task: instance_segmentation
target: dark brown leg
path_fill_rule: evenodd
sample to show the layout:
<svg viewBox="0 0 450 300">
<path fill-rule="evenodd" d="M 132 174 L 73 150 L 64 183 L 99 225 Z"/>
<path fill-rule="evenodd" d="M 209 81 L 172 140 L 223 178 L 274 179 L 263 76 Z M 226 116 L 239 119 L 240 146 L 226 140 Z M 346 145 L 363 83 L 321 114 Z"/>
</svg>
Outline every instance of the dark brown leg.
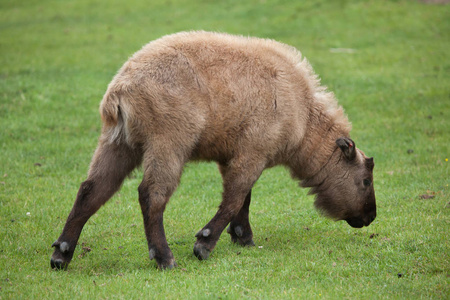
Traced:
<svg viewBox="0 0 450 300">
<path fill-rule="evenodd" d="M 237 215 L 233 219 L 230 223 L 230 225 L 227 229 L 227 232 L 230 234 L 232 242 L 237 243 L 243 246 L 254 246 L 252 230 L 249 221 L 249 208 L 251 200 L 251 190 L 247 195 L 244 202 L 243 206 Z"/>
<path fill-rule="evenodd" d="M 160 269 L 170 269 L 176 266 L 174 257 L 168 245 L 165 234 L 163 223 L 163 214 L 167 203 L 178 185 L 182 170 L 183 165 L 175 155 L 172 156 L 167 152 L 160 156 L 165 158 L 158 159 L 154 156 L 148 158 L 144 163 L 145 172 L 143 180 L 138 189 L 139 193 L 139 200 L 143 216 L 144 227 L 148 245 L 150 260 L 155 259 Z"/>
<path fill-rule="evenodd" d="M 101 140 L 92 160 L 87 180 L 82 183 L 79 189 L 75 202 L 66 222 L 62 233 L 58 239 L 51 245 L 55 248 L 51 260 L 51 267 L 55 269 L 66 269 L 71 260 L 81 232 L 85 224 L 88 220 L 103 204 L 107 202 L 120 187 L 124 179 L 136 166 L 140 164 L 141 156 L 139 150 L 132 149 L 126 145 L 110 143 Z"/>
<path fill-rule="evenodd" d="M 143 216 L 144 227 L 148 245 L 150 260 L 155 259 L 159 268 L 161 269 L 172 268 L 176 266 L 176 264 L 172 253 L 168 245 L 165 234 L 163 223 L 163 214 L 171 193 L 170 194 L 157 192 L 151 185 L 149 186 L 146 182 L 142 182 L 139 188 L 139 200 Z"/>
<path fill-rule="evenodd" d="M 218 211 L 211 221 L 196 234 L 197 240 L 194 246 L 194 255 L 201 260 L 207 259 L 215 246 L 222 232 L 228 224 L 238 216 L 242 210 L 242 216 L 238 217 L 237 221 L 243 221 L 237 223 L 244 225 L 246 218 L 249 229 L 248 218 L 248 208 L 243 208 L 246 198 L 248 207 L 250 203 L 250 193 L 253 185 L 259 177 L 265 166 L 259 164 L 254 167 L 248 163 L 244 165 L 236 164 L 231 164 L 225 168 L 221 166 L 221 171 L 224 178 L 224 187 L 223 200 Z"/>
</svg>

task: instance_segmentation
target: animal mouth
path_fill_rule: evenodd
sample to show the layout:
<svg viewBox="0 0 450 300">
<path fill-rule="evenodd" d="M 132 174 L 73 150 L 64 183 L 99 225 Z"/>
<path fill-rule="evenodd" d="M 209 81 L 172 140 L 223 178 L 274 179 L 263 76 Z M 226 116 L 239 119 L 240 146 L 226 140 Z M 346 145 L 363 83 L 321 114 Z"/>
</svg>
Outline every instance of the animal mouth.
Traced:
<svg viewBox="0 0 450 300">
<path fill-rule="evenodd" d="M 361 228 L 365 226 L 368 226 L 375 220 L 376 216 L 376 211 L 374 211 L 370 213 L 365 215 L 362 217 L 354 217 L 345 219 L 346 222 L 352 227 L 357 228 Z"/>
<path fill-rule="evenodd" d="M 366 219 L 360 218 L 349 218 L 344 220 L 352 227 L 355 228 L 361 228 L 365 226 L 369 226 L 370 224 L 373 220 Z"/>
<path fill-rule="evenodd" d="M 363 220 L 359 218 L 350 218 L 345 220 L 351 227 L 356 228 L 361 228 L 365 225 Z"/>
</svg>

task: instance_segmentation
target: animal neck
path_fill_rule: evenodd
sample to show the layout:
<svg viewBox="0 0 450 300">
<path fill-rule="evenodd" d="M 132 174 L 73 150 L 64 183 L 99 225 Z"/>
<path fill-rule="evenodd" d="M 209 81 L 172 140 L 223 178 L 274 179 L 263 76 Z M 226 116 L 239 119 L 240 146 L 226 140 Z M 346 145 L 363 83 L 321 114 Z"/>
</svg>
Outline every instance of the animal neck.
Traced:
<svg viewBox="0 0 450 300">
<path fill-rule="evenodd" d="M 306 133 L 302 141 L 296 154 L 295 160 L 291 166 L 293 170 L 294 176 L 302 180 L 308 181 L 317 176 L 331 158 L 337 148 L 336 141 L 338 138 L 344 136 L 349 137 L 349 133 L 351 126 L 341 107 L 335 107 L 331 110 L 326 110 L 323 103 L 313 103 L 310 112 Z M 334 98 L 332 94 L 328 96 Z"/>
<path fill-rule="evenodd" d="M 300 150 L 297 173 L 298 178 L 302 180 L 309 179 L 316 176 L 325 166 L 330 160 L 335 150 L 338 148 L 335 141 L 342 135 L 333 125 L 328 129 L 322 130 L 313 137 L 311 136 L 307 137 L 313 141 L 304 141 L 303 145 Z"/>
</svg>

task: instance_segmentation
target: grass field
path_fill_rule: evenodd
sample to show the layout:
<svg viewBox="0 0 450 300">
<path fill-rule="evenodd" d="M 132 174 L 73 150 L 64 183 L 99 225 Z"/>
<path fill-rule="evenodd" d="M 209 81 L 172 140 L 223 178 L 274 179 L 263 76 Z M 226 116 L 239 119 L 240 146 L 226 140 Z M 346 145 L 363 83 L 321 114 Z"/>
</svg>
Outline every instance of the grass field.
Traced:
<svg viewBox="0 0 450 300">
<path fill-rule="evenodd" d="M 433 5 L 415 1 L 287 1 L 279 0 L 245 1 L 127 0 L 93 1 L 1 0 L 0 8 L 0 299 L 58 298 L 153 299 L 236 299 L 241 298 L 340 299 L 384 298 L 389 299 L 450 298 L 450 199 L 449 194 L 450 166 L 450 5 Z M 225 232 L 208 261 L 198 261 L 192 254 L 195 233 L 214 215 L 221 197 L 221 179 L 215 164 L 200 163 L 187 165 L 180 186 L 168 205 L 165 216 L 166 235 L 179 267 L 170 271 L 157 271 L 155 262 L 149 260 L 137 194 L 142 172 L 138 170 L 125 182 L 120 192 L 86 223 L 72 262 L 65 273 L 50 270 L 51 244 L 60 234 L 80 184 L 84 180 L 101 126 L 97 107 L 111 78 L 129 56 L 149 41 L 173 32 L 200 29 L 271 38 L 296 46 L 307 57 L 322 80 L 336 95 L 353 124 L 352 139 L 369 155 L 375 157 L 374 179 L 379 215 L 372 225 L 359 230 L 324 218 L 313 207 L 314 199 L 291 178 L 284 168 L 266 170 L 252 191 L 251 217 L 256 247 L 244 248 L 231 244 Z"/>
</svg>

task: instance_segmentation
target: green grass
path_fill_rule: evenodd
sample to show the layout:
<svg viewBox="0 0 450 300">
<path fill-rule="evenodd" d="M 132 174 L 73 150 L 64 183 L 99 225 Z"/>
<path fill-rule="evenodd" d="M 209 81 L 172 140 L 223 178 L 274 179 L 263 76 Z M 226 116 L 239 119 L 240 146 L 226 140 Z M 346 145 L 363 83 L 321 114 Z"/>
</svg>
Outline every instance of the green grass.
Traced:
<svg viewBox="0 0 450 300">
<path fill-rule="evenodd" d="M 424 4 L 419 1 L 206 1 L 171 0 L 167 1 L 63 1 L 1 0 L 0 8 L 0 299 L 55 298 L 201 298 L 235 299 L 240 298 L 329 298 L 398 298 L 450 298 L 450 248 L 448 235 L 450 226 L 449 172 L 450 116 L 450 6 Z M 333 222 L 319 215 L 313 208 L 313 199 L 281 168 L 267 169 L 254 188 L 251 215 L 256 247 L 242 248 L 230 243 L 228 235 L 224 233 L 209 260 L 199 262 L 192 254 L 194 235 L 215 213 L 221 197 L 221 179 L 215 164 L 198 163 L 186 166 L 180 187 L 172 198 L 165 215 L 166 234 L 179 266 L 173 271 L 157 271 L 155 261 L 149 261 L 136 189 L 143 174 L 138 170 L 124 184 L 120 192 L 86 224 L 68 272 L 55 272 L 50 269 L 51 244 L 59 236 L 80 184 L 84 179 L 100 130 L 98 104 L 111 78 L 127 58 L 144 44 L 165 34 L 193 28 L 272 38 L 295 46 L 309 59 L 324 84 L 334 91 L 353 123 L 352 137 L 367 154 L 375 157 L 375 182 L 379 215 L 372 226 L 358 230 L 350 228 L 345 222 Z M 353 49 L 352 53 L 334 53 L 335 48 Z M 434 195 L 432 199 L 420 199 L 423 194 Z"/>
</svg>

